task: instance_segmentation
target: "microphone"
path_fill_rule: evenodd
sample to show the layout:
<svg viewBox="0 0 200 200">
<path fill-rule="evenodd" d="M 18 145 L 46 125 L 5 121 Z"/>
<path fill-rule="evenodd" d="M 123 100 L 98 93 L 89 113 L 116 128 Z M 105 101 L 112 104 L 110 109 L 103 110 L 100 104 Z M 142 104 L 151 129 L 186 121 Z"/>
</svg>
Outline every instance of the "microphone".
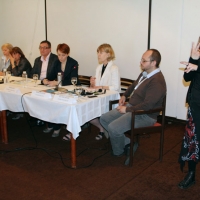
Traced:
<svg viewBox="0 0 200 200">
<path fill-rule="evenodd" d="M 59 81 L 57 85 L 56 85 L 54 89 L 55 91 L 59 91 L 62 92 L 67 93 L 68 90 L 66 89 L 67 88 L 59 87 L 59 85 L 62 81 L 63 80 Z"/>
<path fill-rule="evenodd" d="M 61 79 L 56 86 L 54 90 L 63 92 L 64 90 L 67 91 L 67 89 L 59 87 L 59 86 L 62 81 L 62 79 Z M 70 74 L 73 70 L 77 68 L 76 64 L 71 70 L 71 71 L 67 73 Z M 78 79 L 77 77 L 77 81 L 78 83 Z"/>
<path fill-rule="evenodd" d="M 142 74 L 145 79 L 147 76 L 147 72 L 145 71 L 144 70 Z"/>
<path fill-rule="evenodd" d="M 59 85 L 62 81 L 63 80 L 59 81 L 57 85 L 55 86 L 54 90 L 59 91 Z"/>
</svg>

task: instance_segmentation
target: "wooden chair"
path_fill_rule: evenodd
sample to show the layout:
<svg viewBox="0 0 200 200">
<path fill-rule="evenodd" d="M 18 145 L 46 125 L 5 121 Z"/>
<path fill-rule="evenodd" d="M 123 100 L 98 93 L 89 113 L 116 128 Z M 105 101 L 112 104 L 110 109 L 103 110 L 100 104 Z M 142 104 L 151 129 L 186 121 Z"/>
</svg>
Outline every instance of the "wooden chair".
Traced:
<svg viewBox="0 0 200 200">
<path fill-rule="evenodd" d="M 127 88 L 134 82 L 134 80 L 125 78 L 122 78 L 120 79 L 121 83 L 121 87 L 126 89 Z"/>
<path fill-rule="evenodd" d="M 144 134 L 145 133 L 160 133 L 160 145 L 159 156 L 159 160 L 162 161 L 163 153 L 164 136 L 165 118 L 166 99 L 166 95 L 163 99 L 162 106 L 158 108 L 149 110 L 147 111 L 133 111 L 132 114 L 132 121 L 131 130 L 125 133 L 126 136 L 130 138 L 130 155 L 125 162 L 125 166 L 126 165 L 132 166 L 133 162 L 133 155 L 136 150 L 138 146 L 139 138 L 139 136 Z M 158 112 L 162 113 L 161 119 L 161 123 L 156 122 L 153 126 L 135 128 L 135 116 L 138 115 L 155 113 L 159 113 Z M 110 111 L 112 109 L 112 105 L 118 103 L 118 100 L 114 100 L 109 102 L 109 107 Z"/>
<path fill-rule="evenodd" d="M 79 75 L 78 77 L 81 84 L 82 85 L 86 86 L 90 86 L 90 76 Z"/>
<path fill-rule="evenodd" d="M 126 90 L 134 81 L 135 80 L 125 78 L 121 78 L 121 90 L 120 95 L 122 95 Z"/>
</svg>

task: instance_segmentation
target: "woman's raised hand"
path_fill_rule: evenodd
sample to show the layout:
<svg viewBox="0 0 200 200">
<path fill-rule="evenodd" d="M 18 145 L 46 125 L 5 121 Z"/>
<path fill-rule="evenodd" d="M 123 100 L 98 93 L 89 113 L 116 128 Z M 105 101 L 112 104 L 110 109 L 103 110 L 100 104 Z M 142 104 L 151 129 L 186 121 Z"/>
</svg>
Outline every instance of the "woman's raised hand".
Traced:
<svg viewBox="0 0 200 200">
<path fill-rule="evenodd" d="M 187 61 L 181 61 L 180 63 L 184 65 L 186 65 L 186 67 L 184 71 L 184 72 L 189 73 L 191 71 L 196 71 L 198 68 L 198 66 L 194 64 L 186 62 Z"/>
</svg>

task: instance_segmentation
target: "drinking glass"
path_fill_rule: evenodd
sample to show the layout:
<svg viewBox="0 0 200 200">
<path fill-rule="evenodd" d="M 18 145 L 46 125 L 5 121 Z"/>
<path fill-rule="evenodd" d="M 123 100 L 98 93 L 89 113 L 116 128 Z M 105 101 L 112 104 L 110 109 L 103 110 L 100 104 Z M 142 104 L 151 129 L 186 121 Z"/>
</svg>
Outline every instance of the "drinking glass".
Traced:
<svg viewBox="0 0 200 200">
<path fill-rule="evenodd" d="M 10 71 L 6 71 L 7 84 L 8 83 L 10 82 L 11 72 Z"/>
<path fill-rule="evenodd" d="M 71 80 L 72 85 L 73 84 L 75 90 L 75 86 L 77 83 L 77 77 L 72 77 Z"/>
<path fill-rule="evenodd" d="M 27 75 L 25 71 L 22 73 L 22 81 L 23 87 L 27 87 L 26 84 L 27 79 Z"/>
<path fill-rule="evenodd" d="M 83 90 L 81 86 L 77 86 L 75 90 L 75 93 L 80 97 Z"/>
<path fill-rule="evenodd" d="M 33 74 L 33 79 L 35 83 L 34 87 L 36 87 L 37 86 L 38 74 Z"/>
</svg>

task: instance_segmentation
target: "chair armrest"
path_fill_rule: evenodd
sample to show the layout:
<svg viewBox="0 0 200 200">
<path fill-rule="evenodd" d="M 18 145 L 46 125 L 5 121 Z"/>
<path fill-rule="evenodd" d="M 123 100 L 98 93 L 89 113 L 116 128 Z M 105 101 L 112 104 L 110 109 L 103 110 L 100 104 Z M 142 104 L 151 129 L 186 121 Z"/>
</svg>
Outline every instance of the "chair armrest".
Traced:
<svg viewBox="0 0 200 200">
<path fill-rule="evenodd" d="M 109 110 L 112 110 L 112 105 L 120 103 L 119 102 L 119 100 L 110 100 L 109 103 Z"/>
<path fill-rule="evenodd" d="M 138 110 L 131 112 L 135 115 L 149 114 L 163 111 L 163 107 L 159 107 L 159 108 L 148 110 L 147 111 L 143 110 Z"/>
</svg>

